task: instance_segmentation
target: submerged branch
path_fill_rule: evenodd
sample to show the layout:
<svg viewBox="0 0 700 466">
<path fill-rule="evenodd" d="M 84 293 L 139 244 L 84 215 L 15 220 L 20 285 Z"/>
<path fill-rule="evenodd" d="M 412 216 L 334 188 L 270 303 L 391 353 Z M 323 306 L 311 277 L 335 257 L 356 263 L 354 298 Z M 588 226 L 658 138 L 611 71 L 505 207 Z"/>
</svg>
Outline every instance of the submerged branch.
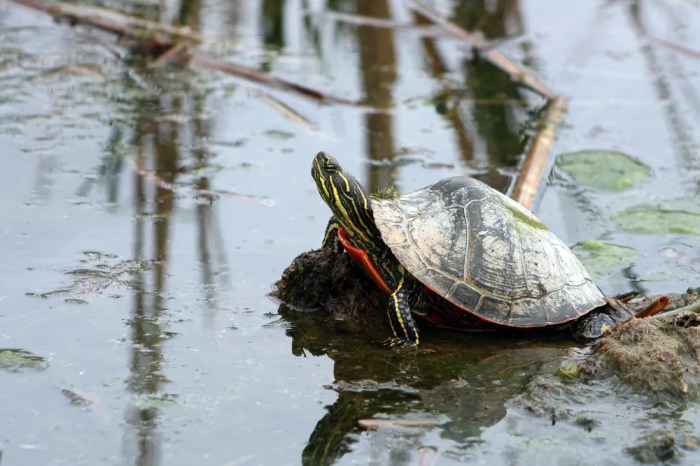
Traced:
<svg viewBox="0 0 700 466">
<path fill-rule="evenodd" d="M 521 168 L 519 176 L 511 197 L 525 207 L 532 210 L 534 200 L 537 194 L 539 185 L 549 158 L 550 153 L 557 129 L 565 111 L 567 100 L 563 97 L 558 97 L 548 103 L 541 125 L 541 129 L 534 138 Z"/>
</svg>

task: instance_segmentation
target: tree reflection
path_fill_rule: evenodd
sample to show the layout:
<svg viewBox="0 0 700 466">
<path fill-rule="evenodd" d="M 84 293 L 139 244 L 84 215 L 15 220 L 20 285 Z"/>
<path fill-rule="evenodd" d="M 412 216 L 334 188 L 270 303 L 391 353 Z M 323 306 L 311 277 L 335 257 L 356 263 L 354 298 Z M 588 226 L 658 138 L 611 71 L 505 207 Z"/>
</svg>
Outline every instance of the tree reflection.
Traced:
<svg viewBox="0 0 700 466">
<path fill-rule="evenodd" d="M 150 260 L 155 264 L 151 271 L 139 273 L 135 280 L 136 290 L 129 324 L 131 328 L 132 352 L 127 389 L 135 397 L 125 414 L 125 427 L 123 451 L 125 463 L 141 466 L 161 464 L 161 435 L 159 431 L 160 410 L 155 406 L 158 399 L 164 397 L 163 386 L 167 381 L 162 368 L 162 347 L 167 334 L 161 322 L 165 308 L 172 229 L 177 197 L 173 188 L 184 182 L 177 180 L 183 174 L 205 168 L 209 163 L 207 150 L 199 143 L 209 136 L 208 124 L 198 118 L 190 118 L 186 123 L 160 118 L 165 114 L 178 114 L 189 112 L 193 115 L 202 115 L 205 102 L 204 92 L 185 83 L 184 88 L 161 96 L 153 95 L 135 102 L 134 114 L 138 116 L 133 126 L 133 144 L 136 148 L 135 165 L 141 168 L 134 173 L 134 258 Z M 216 240 L 215 213 L 210 199 L 204 199 L 195 206 L 198 233 L 197 248 L 202 274 L 202 288 L 206 294 L 207 316 L 215 309 L 214 262 L 223 256 L 219 252 L 223 245 Z M 199 30 L 200 1 L 184 1 L 177 16 L 177 22 Z M 204 193 L 208 190 L 210 183 L 207 177 L 201 176 L 189 182 Z M 183 137 L 192 139 L 189 153 L 183 153 Z M 146 67 L 138 67 L 138 72 L 148 75 Z M 156 19 L 160 13 L 151 11 Z"/>
<path fill-rule="evenodd" d="M 359 26 L 356 31 L 359 49 L 360 70 L 364 95 L 364 103 L 373 108 L 365 114 L 366 156 L 371 160 L 393 159 L 395 155 L 394 126 L 391 110 L 394 105 L 392 90 L 397 77 L 396 55 L 393 29 Z M 356 14 L 382 19 L 390 19 L 391 15 L 388 0 L 357 1 Z M 395 184 L 395 174 L 391 171 L 370 166 L 366 187 L 372 192 Z"/>
</svg>

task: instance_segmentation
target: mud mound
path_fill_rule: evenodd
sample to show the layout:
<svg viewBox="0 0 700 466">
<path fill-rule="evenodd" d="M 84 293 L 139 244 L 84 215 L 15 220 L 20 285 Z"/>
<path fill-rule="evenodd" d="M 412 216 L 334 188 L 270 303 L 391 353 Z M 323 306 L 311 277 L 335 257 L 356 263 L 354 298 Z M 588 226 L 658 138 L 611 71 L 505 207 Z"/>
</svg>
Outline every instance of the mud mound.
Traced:
<svg viewBox="0 0 700 466">
<path fill-rule="evenodd" d="M 681 400 L 697 399 L 700 394 L 700 316 L 693 313 L 683 313 L 668 319 L 633 319 L 615 328 L 599 342 L 594 350 L 593 356 L 599 376 L 614 375 L 637 391 L 649 394 L 662 399 Z"/>
<path fill-rule="evenodd" d="M 299 255 L 283 273 L 281 278 L 275 285 L 274 296 L 295 309 L 303 311 L 317 311 L 328 315 L 342 330 L 359 333 L 377 330 L 386 331 L 389 327 L 385 314 L 386 298 L 353 263 L 347 254 L 337 254 L 329 249 L 318 249 Z"/>
</svg>

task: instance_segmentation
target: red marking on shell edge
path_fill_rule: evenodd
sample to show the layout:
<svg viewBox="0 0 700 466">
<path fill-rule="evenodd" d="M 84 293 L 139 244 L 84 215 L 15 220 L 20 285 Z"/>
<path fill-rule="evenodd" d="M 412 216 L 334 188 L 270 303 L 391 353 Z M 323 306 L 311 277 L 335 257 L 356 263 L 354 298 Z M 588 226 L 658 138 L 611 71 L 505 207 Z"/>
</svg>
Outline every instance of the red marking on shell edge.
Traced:
<svg viewBox="0 0 700 466">
<path fill-rule="evenodd" d="M 595 306 L 583 311 L 576 315 L 560 321 L 554 322 L 546 322 L 535 324 L 512 324 L 488 318 L 476 313 L 470 309 L 452 302 L 448 301 L 454 308 L 464 311 L 487 323 L 503 327 L 521 329 L 535 329 L 556 326 L 570 322 L 579 318 L 602 306 Z"/>
<path fill-rule="evenodd" d="M 354 246 L 348 238 L 345 229 L 341 227 L 338 231 L 339 240 L 345 250 L 354 261 L 361 266 L 365 273 L 377 286 L 381 290 L 386 294 L 391 295 L 392 291 L 388 285 L 384 280 L 375 267 L 367 253 L 367 252 Z"/>
<path fill-rule="evenodd" d="M 362 267 L 365 273 L 376 285 L 381 291 L 390 296 L 393 292 L 377 270 L 368 255 L 367 252 L 354 246 L 350 241 L 344 228 L 340 227 L 338 233 L 339 240 L 343 247 L 353 260 Z M 588 313 L 599 306 L 592 307 L 581 312 L 577 315 L 557 322 L 545 322 L 533 324 L 513 324 L 492 319 L 476 313 L 470 309 L 450 301 L 443 296 L 428 285 L 423 284 L 427 290 L 446 302 L 456 312 L 466 312 L 481 321 L 499 327 L 527 329 L 534 329 L 560 325 L 577 319 Z M 439 327 L 445 325 L 445 321 L 440 317 L 435 315 L 433 316 L 425 316 L 421 318 L 427 321 L 431 324 Z M 456 328 L 448 325 L 447 328 Z"/>
</svg>

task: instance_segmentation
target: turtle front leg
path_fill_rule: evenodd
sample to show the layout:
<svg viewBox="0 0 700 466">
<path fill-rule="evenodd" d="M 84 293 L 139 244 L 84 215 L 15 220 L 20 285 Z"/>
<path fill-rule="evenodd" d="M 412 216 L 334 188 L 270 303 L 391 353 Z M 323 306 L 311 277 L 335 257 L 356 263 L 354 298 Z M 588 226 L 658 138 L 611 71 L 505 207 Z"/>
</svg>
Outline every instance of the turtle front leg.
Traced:
<svg viewBox="0 0 700 466">
<path fill-rule="evenodd" d="M 338 236 L 338 231 L 341 227 L 335 216 L 332 216 L 329 221 L 325 232 L 322 244 L 322 248 L 328 248 L 332 249 L 336 253 L 340 253 L 343 249 Z"/>
<path fill-rule="evenodd" d="M 394 336 L 388 339 L 385 343 L 388 347 L 401 349 L 405 348 L 416 347 L 419 343 L 419 335 L 417 327 L 411 313 L 411 309 L 419 302 L 419 288 L 415 280 L 409 280 L 406 284 L 405 276 L 401 278 L 398 286 L 390 296 L 387 311 L 392 331 Z"/>
</svg>

